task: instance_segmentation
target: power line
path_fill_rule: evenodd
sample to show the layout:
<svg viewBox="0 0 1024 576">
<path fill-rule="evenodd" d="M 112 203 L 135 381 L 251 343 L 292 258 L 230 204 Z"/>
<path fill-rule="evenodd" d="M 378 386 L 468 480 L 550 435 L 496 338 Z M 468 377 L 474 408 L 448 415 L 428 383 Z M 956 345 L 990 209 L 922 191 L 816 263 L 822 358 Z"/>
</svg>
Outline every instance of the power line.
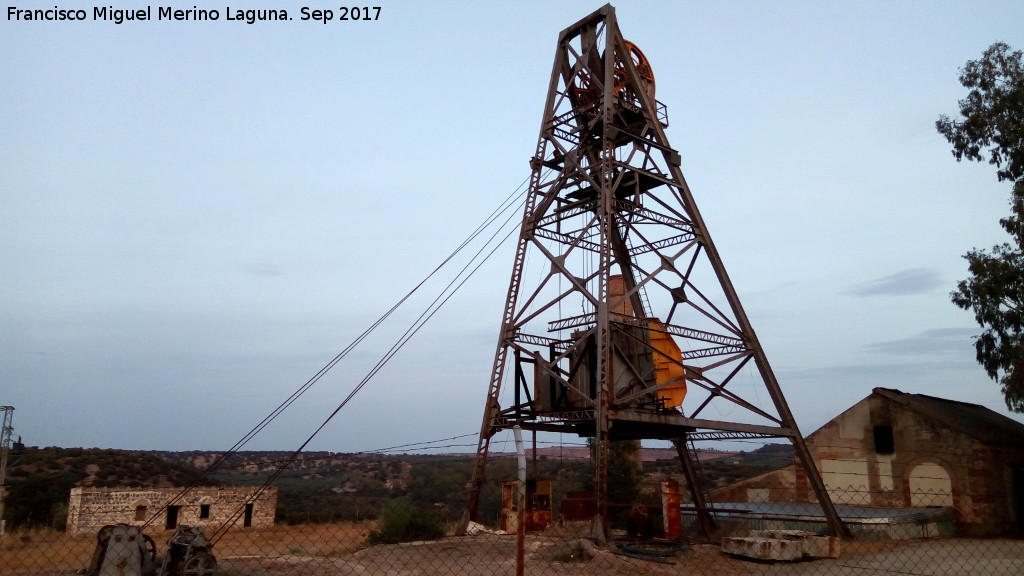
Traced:
<svg viewBox="0 0 1024 576">
<path fill-rule="evenodd" d="M 517 205 L 516 201 L 528 179 L 527 178 L 492 211 L 478 227 L 465 239 L 438 265 L 395 304 L 375 321 L 355 339 L 265 417 L 210 466 L 193 482 L 165 504 L 143 527 L 148 526 L 163 510 L 181 500 L 188 491 L 221 467 L 235 454 L 311 388 L 409 299 L 422 288 L 425 284 L 513 206 Z M 296 457 L 341 409 L 395 353 L 396 349 L 392 349 L 321 425 L 256 493 L 253 498 L 257 497 L 278 476 L 280 472 L 294 461 Z M 230 526 L 242 514 L 240 509 L 225 526 Z M 508 217 L 499 227 L 499 231 L 509 222 Z M 497 232 L 488 239 L 489 243 L 495 238 Z M 496 250 L 497 245 L 488 256 Z M 465 271 L 465 266 L 459 274 Z"/>
<path fill-rule="evenodd" d="M 515 215 L 513 212 L 498 228 L 395 343 L 334 410 L 271 476 L 263 484 L 252 497 L 256 498 L 272 484 L 285 468 L 289 466 L 308 445 L 347 404 L 451 298 L 496 251 L 515 229 L 514 227 L 503 237 L 481 258 L 489 245 L 496 240 Z M 348 352 L 423 285 L 504 213 L 517 204 L 515 200 L 526 181 L 525 179 L 516 190 L 506 198 L 472 234 L 436 268 L 358 339 L 321 370 L 258 426 L 257 432 L 262 429 L 338 363 Z M 210 540 L 215 543 L 242 514 L 240 507 Z M 245 438 L 246 443 L 255 433 Z M 472 266 L 478 258 L 478 264 Z"/>
</svg>

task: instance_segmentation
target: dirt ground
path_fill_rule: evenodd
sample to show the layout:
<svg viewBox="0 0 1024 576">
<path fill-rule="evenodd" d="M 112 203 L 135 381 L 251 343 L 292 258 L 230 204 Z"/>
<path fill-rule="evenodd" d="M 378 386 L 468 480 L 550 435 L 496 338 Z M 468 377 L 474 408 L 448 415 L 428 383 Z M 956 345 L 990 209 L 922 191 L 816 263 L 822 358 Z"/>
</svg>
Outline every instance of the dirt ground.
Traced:
<svg viewBox="0 0 1024 576">
<path fill-rule="evenodd" d="M 471 537 L 449 538 L 438 541 L 376 546 L 334 558 L 292 557 L 249 559 L 226 558 L 220 563 L 224 576 L 290 576 L 300 574 L 314 576 L 350 576 L 370 574 L 386 574 L 390 576 L 511 576 L 516 574 L 516 538 L 508 535 L 479 535 Z M 741 564 L 718 553 L 717 546 L 701 546 L 689 551 L 685 562 L 662 563 L 619 556 L 607 550 L 596 548 L 588 539 L 566 540 L 532 536 L 527 539 L 524 556 L 525 574 L 538 576 L 551 574 L 621 576 L 641 574 L 660 576 L 702 573 L 693 569 L 698 565 L 709 574 L 735 575 L 750 574 Z"/>
<path fill-rule="evenodd" d="M 716 545 L 694 544 L 674 556 L 637 558 L 619 555 L 606 548 L 598 548 L 576 531 L 527 536 L 524 554 L 525 574 L 530 575 L 680 576 L 720 575 L 731 576 L 801 576 L 897 574 L 947 576 L 1021 576 L 1024 572 L 1024 540 L 941 539 L 893 542 L 844 542 L 840 558 L 788 563 L 766 563 L 735 558 L 722 554 Z M 364 547 L 371 523 L 292 526 L 231 532 L 215 543 L 220 576 L 361 576 L 381 574 L 391 576 L 511 576 L 516 574 L 516 537 L 489 533 L 433 541 Z M 52 531 L 6 536 L 0 543 L 0 574 L 15 576 L 69 576 L 88 564 L 96 541 L 89 537 L 75 538 Z M 169 533 L 153 535 L 161 553 Z"/>
<path fill-rule="evenodd" d="M 1024 576 L 1024 541 L 1000 540 L 939 540 L 859 545 L 853 544 L 837 559 L 823 559 L 790 563 L 757 562 L 723 555 L 717 545 L 697 544 L 675 557 L 643 559 L 620 556 L 606 549 L 595 548 L 588 540 L 562 540 L 531 536 L 527 541 L 524 559 L 526 576 L 551 574 L 620 576 L 641 574 L 647 576 L 711 575 L 720 576 L 802 576 L 900 574 L 943 576 Z M 515 537 L 485 535 L 432 542 L 374 547 L 334 558 L 290 557 L 244 561 L 226 558 L 222 564 L 226 576 L 339 575 L 387 574 L 391 576 L 480 576 L 516 574 Z"/>
</svg>

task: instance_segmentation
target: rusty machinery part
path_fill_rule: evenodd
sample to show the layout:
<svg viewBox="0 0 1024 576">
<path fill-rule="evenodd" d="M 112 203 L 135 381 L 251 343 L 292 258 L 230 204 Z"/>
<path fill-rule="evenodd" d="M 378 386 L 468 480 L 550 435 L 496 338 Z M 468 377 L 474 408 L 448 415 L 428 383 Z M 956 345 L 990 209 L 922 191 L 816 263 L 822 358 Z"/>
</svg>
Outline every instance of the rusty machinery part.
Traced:
<svg viewBox="0 0 1024 576">
<path fill-rule="evenodd" d="M 183 572 L 186 576 L 205 576 L 214 574 L 217 569 L 217 563 L 215 557 L 207 551 L 198 551 L 191 555 L 184 563 Z"/>
<path fill-rule="evenodd" d="M 97 543 L 87 574 L 91 576 L 98 576 L 103 570 L 105 561 L 108 553 L 113 545 L 118 547 L 124 538 L 130 543 L 137 543 L 139 554 L 140 564 L 129 572 L 141 574 L 151 573 L 156 559 L 157 552 L 155 542 L 150 536 L 142 533 L 136 526 L 121 523 L 114 525 L 106 525 L 97 532 Z"/>
<path fill-rule="evenodd" d="M 144 542 L 144 548 L 146 555 L 148 555 L 150 562 L 155 563 L 157 553 L 155 541 L 150 536 L 143 534 Z"/>
<path fill-rule="evenodd" d="M 177 529 L 169 541 L 170 546 L 194 546 L 206 548 L 212 547 L 201 528 L 185 525 L 181 525 Z"/>
<path fill-rule="evenodd" d="M 168 542 L 168 547 L 158 574 L 160 576 L 203 576 L 214 574 L 217 569 L 217 563 L 212 551 L 213 545 L 206 537 L 201 528 L 181 524 L 177 529 Z"/>
<path fill-rule="evenodd" d="M 655 95 L 655 80 L 652 69 L 648 60 L 641 50 L 632 42 L 625 40 L 626 51 L 643 83 L 644 92 L 653 99 Z M 600 88 L 592 79 L 590 70 L 581 67 L 576 73 L 573 86 L 575 94 L 581 105 L 588 105 L 599 100 L 600 96 Z M 620 55 L 616 55 L 613 71 L 614 92 L 617 97 L 632 102 L 638 100 L 635 90 L 628 79 L 625 63 Z"/>
<path fill-rule="evenodd" d="M 627 40 L 624 41 L 628 55 L 643 83 L 644 92 L 653 99 L 655 95 L 655 81 L 652 69 L 649 62 L 644 54 L 635 44 Z M 632 100 L 636 99 L 633 88 L 628 81 L 624 63 L 620 58 L 616 58 L 614 66 L 615 93 L 621 98 Z"/>
</svg>

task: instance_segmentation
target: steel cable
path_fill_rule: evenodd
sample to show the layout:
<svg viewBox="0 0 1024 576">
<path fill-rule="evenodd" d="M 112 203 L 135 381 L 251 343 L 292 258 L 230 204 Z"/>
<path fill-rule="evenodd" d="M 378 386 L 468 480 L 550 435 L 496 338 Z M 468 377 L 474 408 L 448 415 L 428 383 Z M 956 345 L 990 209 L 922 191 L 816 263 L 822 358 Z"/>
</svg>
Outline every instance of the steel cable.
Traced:
<svg viewBox="0 0 1024 576">
<path fill-rule="evenodd" d="M 148 527 L 165 510 L 179 501 L 193 488 L 223 466 L 231 458 L 312 387 L 416 293 L 433 277 L 505 213 L 517 204 L 516 199 L 520 197 L 527 178 L 488 215 L 450 254 L 425 277 L 316 373 L 297 389 L 200 474 L 190 485 L 186 487 L 155 512 L 153 516 L 140 527 Z M 320 430 L 327 423 L 325 422 L 281 468 L 286 468 Z M 328 422 L 338 412 L 365 383 L 366 379 L 345 400 L 328 419 Z M 507 225 L 510 216 L 499 226 L 499 231 Z M 227 525 L 233 524 L 240 512 Z M 265 484 L 254 497 L 263 491 Z M 492 241 L 497 232 L 488 241 Z"/>
<path fill-rule="evenodd" d="M 256 498 L 265 491 L 344 407 L 450 299 L 479 269 L 516 230 L 513 226 L 474 267 L 473 264 L 510 223 L 515 215 L 513 211 L 424 311 L 346 397 L 289 458 L 282 463 L 250 498 Z M 522 184 L 451 254 L 384 316 L 374 323 L 373 328 L 377 326 L 486 229 L 492 226 L 499 216 L 517 204 L 515 200 L 526 181 Z M 354 342 L 312 378 L 295 394 L 275 412 L 274 418 L 331 369 L 358 342 Z M 210 539 L 215 543 L 242 514 L 241 507 Z M 260 430 L 270 422 L 271 418 L 260 425 Z M 372 329 L 360 336 L 360 340 Z M 217 462 L 227 458 L 227 454 Z"/>
</svg>

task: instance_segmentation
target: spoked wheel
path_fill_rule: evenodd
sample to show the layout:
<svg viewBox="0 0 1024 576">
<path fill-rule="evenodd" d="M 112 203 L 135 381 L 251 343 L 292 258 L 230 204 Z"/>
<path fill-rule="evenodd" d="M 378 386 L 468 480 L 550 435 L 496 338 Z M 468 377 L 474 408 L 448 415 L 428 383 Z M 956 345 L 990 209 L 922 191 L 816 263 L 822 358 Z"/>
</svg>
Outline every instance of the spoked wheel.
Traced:
<svg viewBox="0 0 1024 576">
<path fill-rule="evenodd" d="M 641 79 L 643 89 L 650 98 L 654 98 L 655 90 L 655 81 L 652 68 L 646 57 L 634 43 L 625 40 L 627 55 Z M 617 57 L 614 66 L 615 93 L 619 96 L 628 100 L 636 100 L 635 88 L 629 81 L 625 69 L 625 63 Z"/>
<path fill-rule="evenodd" d="M 183 573 L 187 576 L 206 576 L 214 574 L 217 569 L 216 560 L 213 555 L 206 552 L 200 551 L 189 557 L 185 563 Z"/>
<path fill-rule="evenodd" d="M 157 551 L 156 546 L 154 540 L 150 536 L 143 534 L 144 542 L 144 548 L 146 553 L 149 557 L 151 562 L 155 562 L 156 558 Z"/>
</svg>

